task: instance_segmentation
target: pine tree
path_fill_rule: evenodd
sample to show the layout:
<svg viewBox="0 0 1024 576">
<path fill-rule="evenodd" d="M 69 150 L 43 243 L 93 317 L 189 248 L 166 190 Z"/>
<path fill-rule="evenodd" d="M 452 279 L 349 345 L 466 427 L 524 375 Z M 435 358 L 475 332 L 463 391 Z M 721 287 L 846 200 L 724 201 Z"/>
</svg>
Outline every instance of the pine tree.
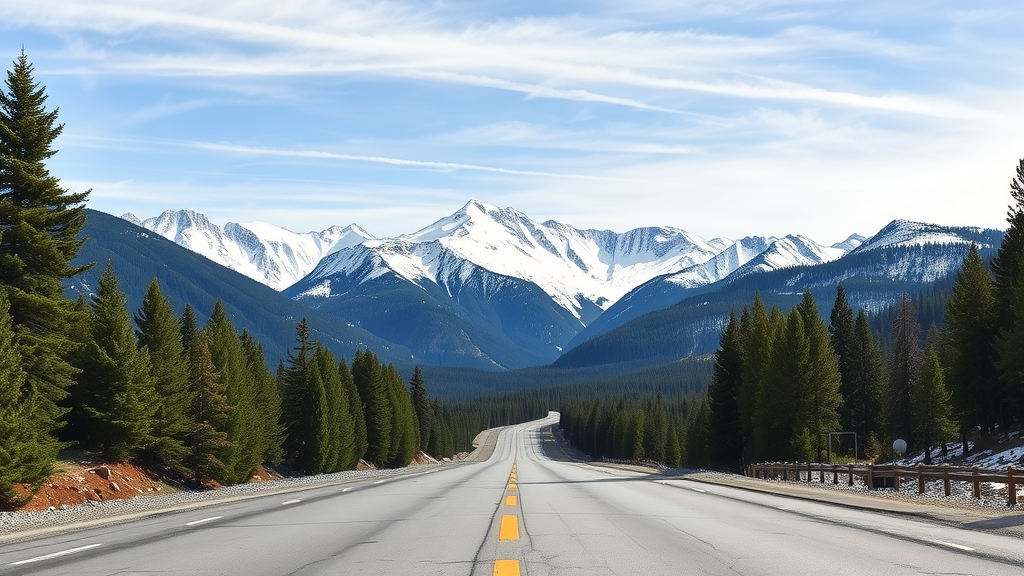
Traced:
<svg viewBox="0 0 1024 576">
<path fill-rule="evenodd" d="M 856 398 L 853 388 L 853 374 L 857 368 L 853 363 L 854 329 L 854 313 L 847 300 L 844 288 L 841 283 L 837 285 L 835 302 L 830 315 L 829 333 L 833 349 L 838 358 L 842 384 L 840 388 L 840 392 L 845 401 L 840 411 L 840 425 L 842 430 L 850 431 L 854 430 L 852 413 L 858 409 L 857 405 L 849 400 Z"/>
<path fill-rule="evenodd" d="M 979 426 L 983 433 L 991 432 L 995 424 L 1001 391 L 998 385 L 998 375 L 994 363 L 993 336 L 996 324 L 996 304 L 992 280 L 981 258 L 977 245 L 972 243 L 954 283 L 952 294 L 946 308 L 942 347 L 947 371 L 947 383 L 953 396 L 966 452 L 967 436 L 971 429 Z"/>
<path fill-rule="evenodd" d="M 278 380 L 282 404 L 281 419 L 285 433 L 285 441 L 283 445 L 286 459 L 294 463 L 307 462 L 308 444 L 312 436 L 310 415 L 313 409 L 313 393 L 311 389 L 310 367 L 316 344 L 311 339 L 308 323 L 304 317 L 296 327 L 295 346 L 289 351 L 286 364 L 278 370 Z"/>
<path fill-rule="evenodd" d="M 817 462 L 822 462 L 827 442 L 828 434 L 839 430 L 839 410 L 843 402 L 841 393 L 842 381 L 839 359 L 834 350 L 828 333 L 828 329 L 822 320 L 812 293 L 807 289 L 797 309 L 803 319 L 805 333 L 809 347 L 807 375 L 802 392 L 804 396 L 803 407 L 800 417 L 810 436 L 811 444 Z"/>
<path fill-rule="evenodd" d="M 353 460 L 344 466 L 346 469 L 355 467 L 367 451 L 367 434 L 366 421 L 363 408 L 358 389 L 356 387 L 351 370 L 343 358 L 338 365 L 339 378 L 346 396 L 350 417 L 353 423 Z"/>
<path fill-rule="evenodd" d="M 180 326 L 169 302 L 161 293 L 158 282 L 154 279 L 149 286 L 141 308 L 135 316 L 139 346 L 148 349 L 151 372 L 155 390 L 160 399 L 155 416 L 155 421 L 152 433 L 153 441 L 147 450 L 170 465 L 179 465 L 187 452 L 185 444 L 187 434 L 193 424 L 186 415 L 191 399 L 188 387 L 188 358 L 182 343 Z"/>
<path fill-rule="evenodd" d="M 263 453 L 267 443 L 263 418 L 256 401 L 256 392 L 248 379 L 248 372 L 239 336 L 219 299 L 215 304 L 206 328 L 211 358 L 214 367 L 224 387 L 226 399 L 232 408 L 228 430 L 228 439 L 234 445 L 227 457 L 224 484 L 236 484 L 249 481 L 262 461 Z"/>
<path fill-rule="evenodd" d="M 712 465 L 725 467 L 735 470 L 742 468 L 743 452 L 743 440 L 738 401 L 742 386 L 743 348 L 739 322 L 734 314 L 730 314 L 729 323 L 721 335 L 719 348 L 715 355 L 715 362 L 712 378 L 707 390 L 707 395 L 709 410 L 709 436 L 715 439 L 709 449 L 709 458 Z"/>
<path fill-rule="evenodd" d="M 1012 418 L 1024 416 L 1019 413 L 1024 407 L 1024 336 L 1024 158 L 1018 162 L 1015 178 L 1011 181 L 1010 192 L 1013 203 L 1009 206 L 1007 214 L 1008 228 L 996 256 L 992 262 L 996 304 L 996 332 L 994 346 L 997 357 L 996 366 L 1004 386 L 1003 401 L 1000 407 L 999 421 L 1002 426 L 1008 426 Z"/>
<path fill-rule="evenodd" d="M 850 365 L 853 371 L 850 377 L 849 396 L 843 399 L 849 406 L 847 412 L 850 422 L 850 430 L 857 432 L 858 444 L 866 449 L 869 439 L 873 437 L 878 444 L 885 431 L 885 424 L 887 420 L 885 401 L 888 396 L 888 375 L 883 354 L 872 332 L 868 318 L 862 309 L 857 316 L 854 327 L 854 335 Z"/>
<path fill-rule="evenodd" d="M 79 385 L 84 393 L 82 410 L 87 419 L 92 441 L 103 448 L 105 454 L 121 460 L 129 459 L 154 443 L 153 432 L 156 425 L 160 399 L 156 391 L 151 371 L 148 348 L 138 346 L 128 313 L 126 297 L 118 288 L 118 281 L 110 262 L 99 280 L 97 293 L 92 302 L 89 336 L 79 362 Z"/>
<path fill-rule="evenodd" d="M 227 431 L 230 425 L 230 416 L 232 409 L 227 400 L 221 383 L 212 362 L 206 332 L 197 330 L 189 340 L 188 385 L 192 402 L 186 414 L 193 423 L 187 435 L 188 452 L 184 459 L 185 466 L 192 472 L 195 483 L 200 486 L 211 480 L 223 482 L 227 473 L 226 462 L 235 444 L 229 440 Z"/>
<path fill-rule="evenodd" d="M 754 441 L 759 459 L 778 461 L 790 460 L 802 455 L 792 454 L 793 436 L 805 426 L 802 417 L 805 413 L 806 396 L 809 383 L 811 349 L 805 330 L 803 318 L 797 309 L 793 308 L 778 329 L 779 334 L 774 340 L 774 345 L 768 354 L 771 361 L 757 398 Z"/>
<path fill-rule="evenodd" d="M 740 336 L 743 348 L 742 361 L 741 386 L 738 398 L 738 407 L 746 460 L 751 461 L 761 460 L 762 456 L 757 452 L 754 439 L 757 417 L 757 398 L 761 394 L 760 390 L 768 373 L 774 336 L 774 331 L 768 310 L 759 296 L 756 295 L 749 314 L 745 309 L 740 322 Z"/>
<path fill-rule="evenodd" d="M 954 435 L 957 427 L 952 416 L 951 396 L 945 385 L 945 378 L 936 348 L 936 344 L 930 339 L 924 358 L 919 379 L 915 382 L 912 409 L 915 441 L 925 449 L 925 464 L 932 464 L 931 447 L 939 442 L 944 442 Z"/>
<path fill-rule="evenodd" d="M 912 391 L 921 366 L 922 356 L 920 348 L 920 337 L 921 329 L 914 316 L 914 305 L 905 293 L 896 308 L 896 317 L 893 327 L 893 348 L 890 372 L 891 393 L 890 404 L 890 428 L 897 438 L 903 438 L 907 443 L 912 446 L 912 430 L 913 426 L 912 409 Z"/>
<path fill-rule="evenodd" d="M 383 369 L 375 355 L 368 350 L 356 352 L 353 362 L 352 371 L 354 381 L 358 390 L 365 414 L 368 446 L 365 456 L 369 461 L 382 466 L 387 464 L 391 446 L 392 416 L 390 409 L 389 395 L 383 373 Z"/>
<path fill-rule="evenodd" d="M 416 418 L 419 430 L 420 444 L 420 450 L 425 450 L 429 442 L 431 427 L 431 408 L 430 403 L 424 383 L 420 368 L 417 364 L 414 369 L 414 373 L 410 383 L 410 392 L 415 410 Z"/>
<path fill-rule="evenodd" d="M 179 321 L 182 345 L 187 355 L 191 353 L 192 344 L 197 337 L 199 330 L 194 308 L 190 304 L 186 304 L 184 311 Z"/>
<path fill-rule="evenodd" d="M 247 330 L 243 330 L 240 341 L 245 362 L 248 381 L 254 395 L 254 403 L 259 414 L 260 439 L 262 444 L 259 449 L 261 462 L 273 465 L 280 463 L 283 457 L 284 428 L 282 424 L 282 402 L 277 384 L 273 375 L 268 369 L 262 346 L 254 340 Z"/>
<path fill-rule="evenodd" d="M 38 488 L 52 471 L 53 456 L 48 447 L 52 440 L 48 433 L 35 427 L 32 416 L 37 400 L 32 390 L 25 387 L 26 375 L 22 367 L 19 348 L 5 293 L 0 290 L 0 505 L 20 505 L 27 499 L 14 490 L 14 484 L 26 483 Z"/>
<path fill-rule="evenodd" d="M 33 80 L 33 69 L 23 50 L 6 76 L 6 90 L 0 91 L 0 249 L 0 290 L 4 291 L 17 340 L 20 358 L 26 377 L 20 399 L 26 402 L 19 410 L 22 417 L 30 418 L 39 432 L 37 457 L 52 463 L 61 445 L 50 435 L 62 426 L 62 419 L 68 410 L 59 405 L 73 384 L 76 371 L 66 359 L 74 346 L 68 335 L 74 314 L 72 302 L 65 298 L 62 279 L 74 277 L 92 266 L 71 266 L 84 240 L 77 238 L 85 223 L 84 203 L 89 192 L 73 194 L 60 187 L 59 180 L 48 173 L 45 163 L 57 152 L 51 146 L 64 129 L 57 121 L 58 110 L 47 111 L 45 89 Z"/>
<path fill-rule="evenodd" d="M 415 414 L 410 395 L 403 382 L 401 374 L 390 364 L 382 369 L 388 392 L 387 396 L 391 415 L 391 440 L 388 455 L 386 461 L 390 467 L 402 467 L 408 465 L 418 451 L 419 441 L 418 425 L 415 418 Z"/>
</svg>

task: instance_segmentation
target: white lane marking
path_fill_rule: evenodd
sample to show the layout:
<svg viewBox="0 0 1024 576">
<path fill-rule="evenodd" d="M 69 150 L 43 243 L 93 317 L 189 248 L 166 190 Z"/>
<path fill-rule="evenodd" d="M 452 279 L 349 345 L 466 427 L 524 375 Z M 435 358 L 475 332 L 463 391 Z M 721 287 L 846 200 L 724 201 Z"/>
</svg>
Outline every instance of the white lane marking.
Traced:
<svg viewBox="0 0 1024 576">
<path fill-rule="evenodd" d="M 935 540 L 932 542 L 942 545 L 965 551 L 974 551 L 976 549 L 965 546 L 953 543 L 946 542 L 942 541 Z"/>
<path fill-rule="evenodd" d="M 790 511 L 790 509 L 785 507 L 778 507 L 779 510 L 784 511 Z"/>
<path fill-rule="evenodd" d="M 103 544 L 97 543 L 63 551 L 49 554 L 37 557 L 11 563 L 10 566 L 21 565 L 46 560 L 71 554 L 85 550 L 101 546 Z"/>
<path fill-rule="evenodd" d="M 287 505 L 299 503 L 303 500 L 297 499 L 292 499 L 294 500 L 289 500 L 282 503 L 282 505 Z"/>
<path fill-rule="evenodd" d="M 342 490 L 342 492 L 347 492 L 353 489 L 351 488 L 353 487 L 347 487 Z"/>
<path fill-rule="evenodd" d="M 375 485 L 383 483 L 387 481 L 388 480 L 379 480 L 372 483 L 375 484 Z"/>
<path fill-rule="evenodd" d="M 184 524 L 187 526 L 194 526 L 213 521 L 222 518 L 221 516 L 215 516 L 191 522 Z"/>
<path fill-rule="evenodd" d="M 701 489 L 697 488 L 689 488 L 692 490 L 701 493 L 706 493 L 706 490 Z"/>
</svg>

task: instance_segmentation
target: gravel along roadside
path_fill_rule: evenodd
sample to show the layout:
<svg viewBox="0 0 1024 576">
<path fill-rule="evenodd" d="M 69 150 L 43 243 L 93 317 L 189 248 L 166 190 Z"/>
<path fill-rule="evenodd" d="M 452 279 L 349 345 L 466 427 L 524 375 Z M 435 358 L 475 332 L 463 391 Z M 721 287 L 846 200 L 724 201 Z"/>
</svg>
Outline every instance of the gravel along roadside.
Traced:
<svg viewBox="0 0 1024 576">
<path fill-rule="evenodd" d="M 720 485 L 890 514 L 909 515 L 966 529 L 988 531 L 1024 539 L 1024 504 L 1011 507 L 995 498 L 974 499 L 969 489 L 957 491 L 948 498 L 930 491 L 918 495 L 916 482 L 911 483 L 913 490 L 897 492 L 893 489 L 869 490 L 865 487 L 856 485 L 851 487 L 842 482 L 837 485 L 830 482 L 802 482 L 758 479 L 738 475 L 704 471 L 680 470 L 668 470 L 662 473 L 663 477 Z"/>
<path fill-rule="evenodd" d="M 70 507 L 30 512 L 0 512 L 0 544 L 30 539 L 47 534 L 69 531 L 89 526 L 117 523 L 145 516 L 204 507 L 231 501 L 305 490 L 331 485 L 349 483 L 378 478 L 417 475 L 431 472 L 459 464 L 455 463 L 438 463 L 395 469 L 373 470 L 353 470 L 327 474 L 236 485 L 208 491 L 186 491 L 121 500 L 94 501 Z"/>
</svg>

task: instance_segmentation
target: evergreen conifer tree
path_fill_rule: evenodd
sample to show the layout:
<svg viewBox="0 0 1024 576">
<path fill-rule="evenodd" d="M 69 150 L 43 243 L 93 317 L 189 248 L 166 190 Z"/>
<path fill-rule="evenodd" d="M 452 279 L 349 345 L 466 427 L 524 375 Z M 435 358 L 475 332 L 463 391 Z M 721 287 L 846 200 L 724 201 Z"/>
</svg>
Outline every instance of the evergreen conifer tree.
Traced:
<svg viewBox="0 0 1024 576">
<path fill-rule="evenodd" d="M 269 371 L 262 346 L 254 340 L 247 330 L 243 330 L 240 340 L 249 383 L 254 395 L 254 402 L 259 414 L 260 439 L 262 443 L 260 450 L 261 462 L 273 465 L 280 463 L 283 457 L 284 428 L 282 424 L 282 403 L 278 386 L 273 374 Z"/>
<path fill-rule="evenodd" d="M 228 439 L 234 444 L 225 461 L 226 469 L 224 484 L 236 484 L 246 482 L 252 477 L 262 460 L 267 441 L 265 437 L 266 428 L 256 400 L 256 391 L 251 384 L 239 335 L 224 309 L 222 302 L 217 300 L 206 328 L 211 359 L 225 391 L 225 395 L 232 409 L 228 429 Z"/>
<path fill-rule="evenodd" d="M 980 255 L 977 245 L 972 243 L 954 283 L 952 294 L 946 308 L 942 347 L 947 371 L 947 382 L 953 397 L 966 453 L 968 432 L 978 426 L 983 433 L 990 433 L 994 427 L 1001 394 L 998 384 L 998 374 L 994 365 L 993 335 L 996 329 L 996 303 L 992 280 Z"/>
<path fill-rule="evenodd" d="M 418 365 L 414 369 L 414 373 L 410 383 L 410 392 L 415 410 L 416 418 L 419 430 L 420 444 L 420 450 L 425 450 L 429 442 L 432 421 L 430 401 L 426 390 L 421 371 Z"/>
<path fill-rule="evenodd" d="M 829 333 L 833 349 L 838 358 L 841 381 L 840 393 L 844 401 L 843 405 L 840 410 L 840 426 L 843 431 L 853 431 L 853 419 L 851 414 L 858 408 L 853 400 L 856 396 L 853 387 L 852 374 L 857 369 L 853 363 L 854 329 L 854 313 L 846 298 L 845 289 L 841 283 L 837 285 L 836 298 L 830 316 Z"/>
<path fill-rule="evenodd" d="M 88 421 L 90 436 L 93 442 L 103 448 L 105 454 L 121 460 L 129 459 L 154 443 L 153 434 L 160 402 L 151 372 L 148 348 L 138 346 L 127 308 L 126 296 L 118 290 L 118 281 L 110 262 L 100 278 L 97 293 L 92 302 L 89 336 L 79 362 L 79 385 L 82 389 L 83 411 Z"/>
<path fill-rule="evenodd" d="M 803 395 L 803 410 L 800 416 L 810 436 L 811 445 L 817 462 L 822 462 L 829 432 L 839 431 L 839 410 L 843 402 L 841 394 L 842 378 L 839 359 L 834 350 L 827 328 L 820 315 L 818 308 L 811 292 L 807 289 L 798 308 L 804 323 L 804 331 L 808 341 L 809 351 L 807 373 Z"/>
<path fill-rule="evenodd" d="M 884 432 L 887 419 L 885 400 L 888 396 L 888 375 L 883 354 L 872 332 L 868 318 L 862 309 L 857 316 L 854 327 L 854 339 L 851 352 L 852 358 L 850 365 L 852 371 L 849 391 L 850 397 L 843 400 L 850 403 L 847 413 L 850 420 L 850 430 L 857 433 L 859 446 L 866 448 L 871 437 L 879 445 Z"/>
<path fill-rule="evenodd" d="M 810 345 L 806 334 L 803 318 L 797 309 L 793 308 L 788 315 L 769 354 L 771 361 L 757 399 L 754 440 L 759 460 L 785 461 L 801 456 L 792 453 L 794 434 L 800 432 L 804 426 L 802 418 L 805 412 L 806 395 L 809 384 Z"/>
<path fill-rule="evenodd" d="M 311 370 L 312 359 L 317 344 L 311 340 L 310 330 L 304 317 L 296 327 L 295 346 L 289 351 L 286 364 L 279 368 L 278 379 L 280 394 L 282 403 L 281 416 L 285 434 L 284 451 L 286 458 L 301 468 L 309 461 L 308 452 L 313 435 L 311 415 L 314 409 L 313 403 L 315 396 L 312 389 Z"/>
<path fill-rule="evenodd" d="M 139 346 L 147 349 L 149 353 L 151 375 L 159 400 L 152 433 L 153 441 L 147 450 L 170 465 L 180 465 L 187 451 L 184 443 L 192 424 L 186 414 L 191 401 L 188 385 L 188 358 L 181 340 L 180 326 L 168 300 L 162 295 L 158 282 L 154 279 L 150 284 L 140 310 L 135 316 Z"/>
<path fill-rule="evenodd" d="M 1011 181 L 1010 192 L 1013 203 L 1009 206 L 1007 214 L 1008 228 L 996 256 L 992 262 L 997 313 L 994 348 L 997 356 L 996 364 L 1003 386 L 1002 401 L 999 410 L 999 421 L 1002 426 L 1007 427 L 1012 419 L 1024 417 L 1024 339 L 1024 158 L 1018 162 L 1015 178 Z"/>
<path fill-rule="evenodd" d="M 743 355 L 743 346 L 739 322 L 733 312 L 726 328 L 721 335 L 719 348 L 715 355 L 715 362 L 711 381 L 707 390 L 709 410 L 709 436 L 715 440 L 709 448 L 709 458 L 712 465 L 726 467 L 735 471 L 742 467 L 743 453 L 743 440 L 738 401 L 742 387 Z"/>
<path fill-rule="evenodd" d="M 369 350 L 356 352 L 353 362 L 352 371 L 354 381 L 359 393 L 364 410 L 367 432 L 367 450 L 365 456 L 369 461 L 382 466 L 387 464 L 390 452 L 392 433 L 392 417 L 388 391 L 381 364 L 373 353 Z"/>
<path fill-rule="evenodd" d="M 905 292 L 896 308 L 896 316 L 893 326 L 893 349 L 890 370 L 891 393 L 889 414 L 891 419 L 890 425 L 892 433 L 898 438 L 903 438 L 911 447 L 913 440 L 912 393 L 915 381 L 918 376 L 922 360 L 922 353 L 920 349 L 920 337 L 921 329 L 915 318 L 914 305 Z"/>
<path fill-rule="evenodd" d="M 768 310 L 759 295 L 755 295 L 754 301 L 749 313 L 745 310 L 740 323 L 741 328 L 740 337 L 743 346 L 741 380 L 741 386 L 738 398 L 738 408 L 743 439 L 744 449 L 749 452 L 744 459 L 754 461 L 759 460 L 763 457 L 758 454 L 754 439 L 757 417 L 757 398 L 761 394 L 760 390 L 768 373 L 774 336 L 774 331 Z M 745 323 L 742 318 L 748 318 Z"/>
<path fill-rule="evenodd" d="M 213 365 L 209 349 L 207 332 L 197 330 L 189 339 L 188 386 L 192 401 L 186 414 L 193 423 L 187 436 L 188 451 L 184 459 L 185 466 L 192 471 L 194 482 L 201 487 L 209 480 L 223 482 L 227 473 L 226 462 L 235 444 L 228 439 L 231 409 L 224 392 L 224 388 Z"/>
<path fill-rule="evenodd" d="M 5 293 L 0 290 L 0 504 L 15 505 L 23 503 L 26 499 L 13 488 L 15 484 L 26 483 L 38 488 L 52 471 L 53 455 L 48 447 L 53 441 L 47 431 L 37 429 L 32 416 L 37 400 L 35 391 L 25 386 L 26 375 L 22 367 L 19 348 Z"/>
<path fill-rule="evenodd" d="M 46 92 L 33 78 L 33 68 L 23 50 L 7 73 L 4 90 L 0 90 L 0 248 L 0 287 L 5 293 L 25 375 L 24 392 L 18 397 L 26 403 L 18 409 L 21 416 L 32 419 L 37 430 L 38 450 L 32 451 L 36 456 L 50 462 L 54 461 L 61 444 L 51 435 L 62 426 L 67 409 L 59 405 L 74 382 L 75 371 L 66 358 L 74 347 L 69 335 L 70 326 L 74 322 L 72 302 L 65 298 L 62 280 L 73 277 L 92 266 L 71 266 L 84 240 L 78 238 L 86 219 L 84 204 L 89 192 L 71 193 L 61 187 L 58 179 L 49 173 L 45 164 L 56 152 L 51 146 L 64 128 L 57 121 L 58 110 L 46 111 Z"/>
<path fill-rule="evenodd" d="M 925 449 L 925 464 L 932 464 L 931 447 L 940 442 L 944 442 L 956 433 L 957 426 L 952 416 L 951 396 L 946 387 L 944 374 L 934 342 L 930 339 L 923 361 L 919 378 L 915 381 L 912 409 L 915 441 Z"/>
<path fill-rule="evenodd" d="M 367 450 L 367 433 L 366 422 L 362 402 L 355 384 L 351 370 L 343 358 L 338 365 L 339 377 L 346 396 L 350 417 L 353 423 L 353 460 L 344 467 L 354 469 Z"/>
</svg>

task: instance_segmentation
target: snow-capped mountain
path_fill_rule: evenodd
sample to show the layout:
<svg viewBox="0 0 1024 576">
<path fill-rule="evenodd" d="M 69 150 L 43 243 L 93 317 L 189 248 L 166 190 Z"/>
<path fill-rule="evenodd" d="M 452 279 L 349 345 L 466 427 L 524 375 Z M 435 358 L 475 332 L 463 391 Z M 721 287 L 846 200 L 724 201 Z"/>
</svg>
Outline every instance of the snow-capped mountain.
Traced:
<svg viewBox="0 0 1024 576">
<path fill-rule="evenodd" d="M 335 226 L 319 232 L 296 233 L 281 227 L 261 222 L 227 223 L 223 228 L 213 223 L 204 215 L 188 210 L 168 211 L 156 217 L 142 220 L 132 214 L 125 214 L 122 218 L 156 233 L 211 260 L 278 290 L 288 287 L 312 271 L 324 256 L 345 248 L 352 247 L 373 237 L 354 224 L 344 227 Z"/>
<path fill-rule="evenodd" d="M 364 267 L 366 257 L 372 253 L 391 271 L 418 285 L 428 282 L 443 286 L 454 275 L 441 264 L 437 254 L 446 253 L 450 265 L 465 261 L 496 274 L 519 279 L 536 285 L 584 325 L 636 286 L 658 276 L 688 269 L 713 260 L 734 243 L 720 239 L 710 242 L 682 230 L 666 227 L 639 228 L 620 234 L 605 230 L 581 230 L 553 221 L 537 223 L 518 211 L 470 201 L 459 211 L 417 232 L 392 239 L 367 241 L 357 250 L 340 251 L 329 257 L 302 283 L 310 287 L 302 296 L 325 296 L 322 278 L 346 274 Z M 716 274 L 726 274 L 732 271 L 728 257 L 715 262 Z"/>
</svg>

